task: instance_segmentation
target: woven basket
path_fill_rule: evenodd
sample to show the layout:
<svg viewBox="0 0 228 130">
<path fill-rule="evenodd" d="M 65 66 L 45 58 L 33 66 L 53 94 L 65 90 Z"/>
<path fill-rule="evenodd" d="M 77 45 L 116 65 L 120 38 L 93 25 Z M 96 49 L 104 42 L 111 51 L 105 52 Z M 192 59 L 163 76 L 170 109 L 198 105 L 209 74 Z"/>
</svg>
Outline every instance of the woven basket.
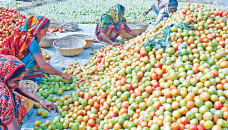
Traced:
<svg viewBox="0 0 228 130">
<path fill-rule="evenodd" d="M 84 48 L 89 48 L 94 41 L 95 41 L 95 37 L 90 35 L 82 34 L 74 34 L 74 36 L 75 36 L 86 41 L 86 44 Z"/>
<path fill-rule="evenodd" d="M 32 90 L 35 95 L 38 90 L 39 89 L 37 85 L 33 81 L 29 80 L 23 80 L 19 82 L 20 84 L 20 86 L 22 86 L 28 89 L 28 90 Z M 33 104 L 33 100 L 26 98 L 24 99 L 22 99 L 22 101 L 23 105 L 27 108 L 27 112 L 32 108 Z"/>
<path fill-rule="evenodd" d="M 53 41 L 57 39 L 58 37 L 56 35 L 49 33 L 47 33 L 45 37 L 43 37 L 39 43 L 40 47 L 47 48 L 52 46 L 53 45 Z"/>
<path fill-rule="evenodd" d="M 132 24 L 128 24 L 129 28 L 137 34 L 139 35 L 143 32 L 146 30 L 144 29 L 140 26 Z M 130 39 L 136 37 L 129 34 L 124 30 L 123 29 L 120 33 L 120 35 L 122 38 L 123 39 Z"/>
<path fill-rule="evenodd" d="M 59 51 L 61 55 L 66 56 L 75 56 L 80 54 L 84 48 L 86 44 L 86 41 L 82 39 L 79 39 L 77 36 L 73 35 L 69 35 L 67 36 L 66 36 L 62 38 L 55 40 L 53 45 L 54 45 L 55 48 Z"/>
<path fill-rule="evenodd" d="M 86 40 L 86 44 L 85 48 L 89 48 L 94 41 L 95 39 L 91 40 Z"/>
<path fill-rule="evenodd" d="M 148 24 L 143 22 L 130 22 L 127 24 L 130 24 L 137 25 L 142 27 L 142 30 L 146 30 L 148 26 Z"/>
</svg>

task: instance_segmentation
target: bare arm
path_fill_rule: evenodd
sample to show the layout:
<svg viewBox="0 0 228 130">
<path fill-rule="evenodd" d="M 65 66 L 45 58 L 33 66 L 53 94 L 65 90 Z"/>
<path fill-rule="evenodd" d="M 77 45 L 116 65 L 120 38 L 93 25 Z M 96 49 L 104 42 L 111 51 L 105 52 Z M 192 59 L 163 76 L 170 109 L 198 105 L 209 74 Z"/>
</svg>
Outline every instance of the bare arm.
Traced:
<svg viewBox="0 0 228 130">
<path fill-rule="evenodd" d="M 153 5 L 147 10 L 149 11 L 144 12 L 144 15 L 147 15 L 152 9 Z"/>
<path fill-rule="evenodd" d="M 34 94 L 24 87 L 22 86 L 20 86 L 16 89 L 14 90 L 19 93 L 21 95 L 33 100 L 34 101 L 39 102 L 42 100 L 40 99 Z"/>
<path fill-rule="evenodd" d="M 61 72 L 53 68 L 50 64 L 46 63 L 42 55 L 40 54 L 42 53 L 39 53 L 34 55 L 35 60 L 40 68 L 41 68 L 43 72 L 50 74 L 59 75 L 60 76 L 63 74 Z"/>
<path fill-rule="evenodd" d="M 100 35 L 102 36 L 103 40 L 109 43 L 110 44 L 114 45 L 118 45 L 118 43 L 111 41 L 106 35 L 106 34 L 101 32 Z"/>
<path fill-rule="evenodd" d="M 35 60 L 40 68 L 41 68 L 43 72 L 50 74 L 62 76 L 64 78 L 70 80 L 72 80 L 72 77 L 66 74 L 61 74 L 63 73 L 53 68 L 50 64 L 46 63 L 41 53 L 39 53 L 34 55 Z"/>
<path fill-rule="evenodd" d="M 15 117 L 13 115 L 13 118 L 11 122 L 7 125 L 7 128 L 10 130 L 20 130 L 20 127 Z"/>
<path fill-rule="evenodd" d="M 109 29 L 106 33 L 106 36 L 109 36 L 112 30 L 111 28 L 110 31 Z"/>
<path fill-rule="evenodd" d="M 24 87 L 23 86 L 19 86 L 16 90 L 15 88 L 15 91 L 22 95 L 23 96 L 24 96 L 35 101 L 40 103 L 41 99 L 40 99 L 34 94 L 28 90 Z M 51 102 L 47 101 L 42 101 L 41 106 L 45 109 L 49 111 L 51 114 L 51 111 L 48 107 L 50 106 L 55 109 L 54 110 L 56 113 L 58 110 L 56 105 Z"/>
</svg>

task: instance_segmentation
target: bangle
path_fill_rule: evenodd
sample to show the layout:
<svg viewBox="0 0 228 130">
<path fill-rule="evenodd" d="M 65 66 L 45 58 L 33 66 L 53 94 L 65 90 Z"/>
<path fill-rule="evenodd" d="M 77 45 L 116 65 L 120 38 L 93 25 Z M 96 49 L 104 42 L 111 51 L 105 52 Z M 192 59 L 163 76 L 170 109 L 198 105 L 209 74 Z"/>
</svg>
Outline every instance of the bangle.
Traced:
<svg viewBox="0 0 228 130">
<path fill-rule="evenodd" d="M 44 101 L 42 100 L 38 103 L 40 104 Z"/>
</svg>

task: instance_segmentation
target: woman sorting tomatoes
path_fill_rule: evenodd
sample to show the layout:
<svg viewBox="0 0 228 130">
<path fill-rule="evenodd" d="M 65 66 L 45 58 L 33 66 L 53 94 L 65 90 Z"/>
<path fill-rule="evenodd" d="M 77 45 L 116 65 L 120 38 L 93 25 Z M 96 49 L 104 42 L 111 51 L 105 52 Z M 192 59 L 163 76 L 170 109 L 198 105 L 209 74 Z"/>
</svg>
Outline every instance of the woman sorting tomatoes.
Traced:
<svg viewBox="0 0 228 130">
<path fill-rule="evenodd" d="M 162 7 L 164 8 L 160 9 L 156 20 L 154 24 L 154 25 L 158 25 L 164 18 L 168 18 L 170 13 L 172 13 L 176 12 L 178 4 L 177 0 L 169 0 L 168 4 L 165 4 L 167 2 L 163 2 L 164 4 L 160 5 L 159 8 Z M 158 12 L 156 7 L 154 5 L 153 8 L 156 14 L 157 11 Z M 158 6 L 160 1 L 161 3 L 161 0 L 158 0 Z M 151 9 L 146 12 L 144 13 L 147 14 Z"/>
<path fill-rule="evenodd" d="M 126 25 L 126 20 L 124 17 L 123 18 L 125 9 L 122 5 L 118 4 L 114 6 L 108 11 L 108 12 L 102 15 L 100 19 L 98 24 L 97 25 L 95 32 L 95 34 L 100 41 L 106 42 L 112 45 L 118 45 L 120 44 L 116 42 L 116 39 L 119 35 L 121 30 L 125 30 L 128 34 L 135 36 L 137 36 L 137 34 L 129 28 L 127 24 Z"/>
<path fill-rule="evenodd" d="M 51 112 L 49 108 L 47 107 L 51 106 L 57 113 L 57 106 L 52 103 L 53 102 L 45 101 L 41 100 L 28 90 L 22 86 L 19 86 L 19 81 L 24 77 L 26 70 L 25 72 L 25 67 L 23 63 L 17 58 L 13 56 L 9 55 L 4 55 L 0 54 L 0 109 L 0 130 L 20 130 L 19 124 L 20 125 L 27 111 L 25 107 L 22 103 L 22 101 L 19 95 L 20 94 L 35 101 L 40 103 L 42 107 L 50 112 Z"/>
<path fill-rule="evenodd" d="M 43 72 L 50 74 L 59 75 L 68 80 L 72 80 L 72 77 L 57 70 L 53 68 L 50 64 L 46 63 L 42 55 L 40 47 L 38 43 L 40 42 L 41 38 L 45 36 L 50 23 L 50 20 L 42 16 L 29 16 L 29 17 L 25 19 L 24 26 L 18 29 L 16 29 L 12 35 L 4 41 L 3 46 L 4 47 L 0 49 L 0 54 L 11 55 L 15 56 L 25 64 L 25 68 L 26 72 L 24 78 L 25 79 L 29 79 L 34 81 L 41 84 L 42 80 Z"/>
</svg>

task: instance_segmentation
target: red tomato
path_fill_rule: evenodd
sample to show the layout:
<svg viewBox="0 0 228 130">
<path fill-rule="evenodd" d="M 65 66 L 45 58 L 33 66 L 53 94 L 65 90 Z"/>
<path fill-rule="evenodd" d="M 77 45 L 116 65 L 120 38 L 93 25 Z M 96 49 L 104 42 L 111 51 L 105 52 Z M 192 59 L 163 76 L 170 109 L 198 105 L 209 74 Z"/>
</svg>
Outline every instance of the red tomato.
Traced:
<svg viewBox="0 0 228 130">
<path fill-rule="evenodd" d="M 131 84 L 130 83 L 127 87 L 128 90 L 132 90 L 133 88 Z"/>
<path fill-rule="evenodd" d="M 158 82 L 154 82 L 153 85 L 154 89 L 155 88 L 159 87 L 159 83 Z"/>
<path fill-rule="evenodd" d="M 228 15 L 228 13 L 227 12 L 223 12 L 222 16 L 225 17 Z"/>
<path fill-rule="evenodd" d="M 114 112 L 109 112 L 109 117 L 112 118 L 117 116 L 118 115 Z"/>
<path fill-rule="evenodd" d="M 223 106 L 221 102 L 220 101 L 216 101 L 214 104 L 214 108 L 218 110 L 220 110 Z"/>
<path fill-rule="evenodd" d="M 204 126 L 200 124 L 197 125 L 198 130 L 205 130 Z"/>
<path fill-rule="evenodd" d="M 166 76 L 166 81 L 169 81 L 170 79 L 169 75 L 167 78 Z"/>
<path fill-rule="evenodd" d="M 84 97 L 87 101 L 91 98 L 93 97 L 89 94 L 87 92 L 86 95 Z"/>
<path fill-rule="evenodd" d="M 147 55 L 147 51 L 145 50 L 140 50 L 140 54 L 142 57 Z"/>
<path fill-rule="evenodd" d="M 149 95 L 150 94 L 153 92 L 153 88 L 151 86 L 147 86 L 145 89 L 145 93 L 146 91 Z"/>
<path fill-rule="evenodd" d="M 120 82 L 121 87 L 122 86 L 126 84 L 127 83 L 126 78 L 122 78 Z"/>
<path fill-rule="evenodd" d="M 162 64 L 158 63 L 157 62 L 154 66 L 155 68 L 159 68 L 162 69 Z"/>
<path fill-rule="evenodd" d="M 94 108 L 99 109 L 100 107 L 100 105 L 97 100 L 96 102 L 95 100 L 94 104 Z"/>
<path fill-rule="evenodd" d="M 77 115 L 82 115 L 83 113 L 82 109 L 81 111 L 80 109 L 77 113 Z"/>
<path fill-rule="evenodd" d="M 130 90 L 130 94 L 133 94 L 134 92 L 134 90 Z"/>
<path fill-rule="evenodd" d="M 190 24 L 192 23 L 193 19 L 191 18 L 189 18 L 188 21 Z"/>
<path fill-rule="evenodd" d="M 151 78 L 154 80 L 158 80 L 158 74 L 156 73 L 154 73 L 150 75 L 150 79 Z"/>
<path fill-rule="evenodd" d="M 180 122 L 180 123 L 185 125 L 188 124 L 189 121 L 188 121 L 187 117 L 181 117 Z"/>
<path fill-rule="evenodd" d="M 220 15 L 218 11 L 215 11 L 214 14 L 216 16 Z"/>
<path fill-rule="evenodd" d="M 183 10 L 183 14 L 186 14 L 187 12 L 187 10 Z"/>
<path fill-rule="evenodd" d="M 189 127 L 190 130 L 198 130 L 197 126 L 194 124 L 190 124 Z"/>
<path fill-rule="evenodd" d="M 89 119 L 88 121 L 88 125 L 91 126 L 95 126 L 95 121 L 93 119 Z"/>
</svg>

